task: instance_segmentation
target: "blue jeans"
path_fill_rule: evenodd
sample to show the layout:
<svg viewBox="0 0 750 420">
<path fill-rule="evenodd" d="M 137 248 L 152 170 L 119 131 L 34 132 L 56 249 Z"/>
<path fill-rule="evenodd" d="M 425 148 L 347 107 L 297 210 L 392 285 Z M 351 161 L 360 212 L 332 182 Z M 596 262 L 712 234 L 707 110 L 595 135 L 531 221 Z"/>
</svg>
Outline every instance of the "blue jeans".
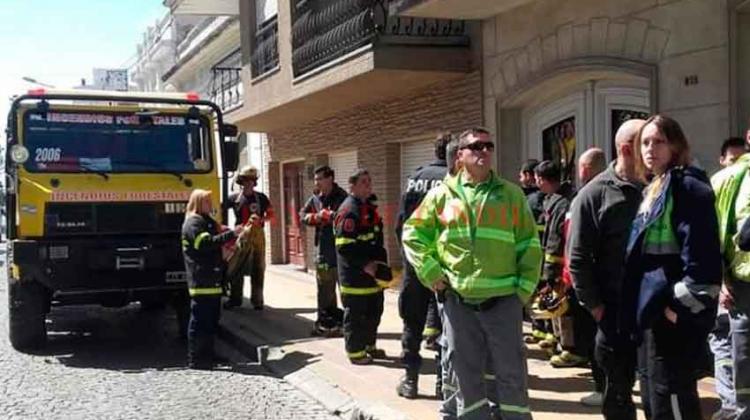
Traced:
<svg viewBox="0 0 750 420">
<path fill-rule="evenodd" d="M 729 420 L 734 418 L 734 414 L 736 410 L 736 398 L 734 390 L 733 370 L 732 361 L 732 341 L 730 333 L 730 317 L 728 312 L 720 310 L 717 315 L 715 327 L 709 338 L 709 342 L 711 350 L 714 355 L 714 374 L 716 382 L 716 391 L 720 398 L 721 402 L 721 407 L 719 411 L 713 415 L 713 419 L 718 420 Z"/>
<path fill-rule="evenodd" d="M 734 374 L 734 388 L 736 395 L 736 408 L 735 419 L 742 420 L 750 420 L 750 282 L 734 281 L 731 286 L 734 299 L 734 307 L 729 311 L 730 337 L 732 348 L 732 367 Z"/>
</svg>

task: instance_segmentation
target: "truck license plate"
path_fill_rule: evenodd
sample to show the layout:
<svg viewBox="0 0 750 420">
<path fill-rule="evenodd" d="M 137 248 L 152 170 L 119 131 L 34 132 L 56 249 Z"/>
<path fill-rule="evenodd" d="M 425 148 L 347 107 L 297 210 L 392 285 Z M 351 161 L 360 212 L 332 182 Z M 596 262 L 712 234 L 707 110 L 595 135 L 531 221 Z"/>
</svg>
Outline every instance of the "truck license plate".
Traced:
<svg viewBox="0 0 750 420">
<path fill-rule="evenodd" d="M 170 272 L 166 272 L 165 281 L 167 283 L 181 283 L 186 282 L 187 278 L 186 276 L 186 272 L 182 271 L 174 271 Z"/>
</svg>

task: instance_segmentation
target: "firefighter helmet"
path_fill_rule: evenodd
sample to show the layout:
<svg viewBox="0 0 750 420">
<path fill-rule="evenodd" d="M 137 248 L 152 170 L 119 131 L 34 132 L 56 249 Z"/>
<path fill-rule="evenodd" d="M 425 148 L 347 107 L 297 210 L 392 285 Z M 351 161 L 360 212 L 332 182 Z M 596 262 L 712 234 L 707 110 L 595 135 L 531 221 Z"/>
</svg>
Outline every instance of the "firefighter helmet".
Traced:
<svg viewBox="0 0 750 420">
<path fill-rule="evenodd" d="M 235 182 L 238 184 L 242 184 L 243 181 L 249 179 L 258 180 L 258 171 L 256 167 L 250 166 L 244 166 L 237 172 Z"/>
<path fill-rule="evenodd" d="M 550 292 L 539 295 L 532 306 L 531 313 L 531 317 L 535 319 L 551 319 L 560 317 L 566 313 L 569 307 L 567 296 L 564 294 L 559 294 L 555 291 L 550 291 Z"/>
</svg>

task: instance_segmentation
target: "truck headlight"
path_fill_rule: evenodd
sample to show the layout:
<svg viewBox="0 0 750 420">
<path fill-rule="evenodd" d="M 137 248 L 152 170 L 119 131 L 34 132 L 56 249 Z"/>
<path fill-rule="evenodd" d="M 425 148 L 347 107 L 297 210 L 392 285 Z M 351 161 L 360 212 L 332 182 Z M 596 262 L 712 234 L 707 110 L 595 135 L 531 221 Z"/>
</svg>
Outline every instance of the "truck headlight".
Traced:
<svg viewBox="0 0 750 420">
<path fill-rule="evenodd" d="M 22 164 L 26 162 L 29 158 L 29 152 L 27 148 L 20 144 L 16 144 L 11 147 L 10 152 L 11 159 L 14 163 L 18 164 Z"/>
</svg>

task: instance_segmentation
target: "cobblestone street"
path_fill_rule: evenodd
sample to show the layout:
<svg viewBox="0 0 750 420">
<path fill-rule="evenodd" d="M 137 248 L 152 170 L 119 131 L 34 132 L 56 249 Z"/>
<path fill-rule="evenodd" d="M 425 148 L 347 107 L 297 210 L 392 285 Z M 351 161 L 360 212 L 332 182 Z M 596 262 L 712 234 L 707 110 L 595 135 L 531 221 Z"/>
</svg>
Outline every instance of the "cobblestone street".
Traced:
<svg viewBox="0 0 750 420">
<path fill-rule="evenodd" d="M 94 307 L 54 308 L 48 319 L 49 341 L 45 349 L 33 355 L 20 353 L 11 348 L 7 336 L 7 286 L 4 269 L 0 285 L 0 396 L 0 412 L 4 419 L 148 419 L 335 419 L 317 403 L 287 383 L 273 376 L 261 366 L 240 362 L 235 356 L 233 366 L 213 371 L 192 371 L 184 368 L 184 343 L 178 339 L 173 311 L 143 311 L 137 304 L 120 309 Z"/>
</svg>

